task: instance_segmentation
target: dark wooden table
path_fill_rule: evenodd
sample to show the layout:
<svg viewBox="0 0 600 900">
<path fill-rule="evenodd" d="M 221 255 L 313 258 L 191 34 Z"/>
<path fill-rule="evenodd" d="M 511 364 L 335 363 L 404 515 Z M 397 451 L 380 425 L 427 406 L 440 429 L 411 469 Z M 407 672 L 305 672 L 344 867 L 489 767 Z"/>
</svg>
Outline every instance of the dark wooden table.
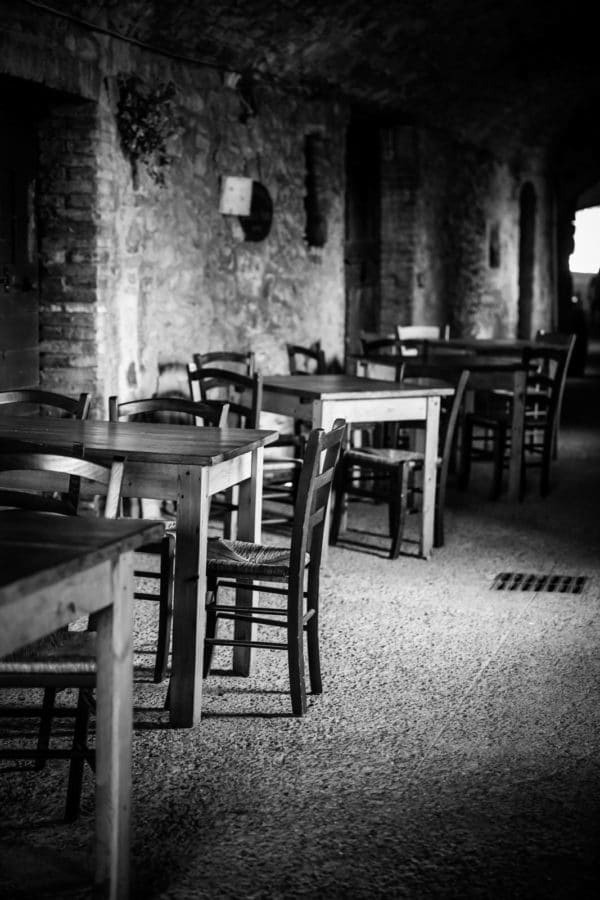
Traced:
<svg viewBox="0 0 600 900">
<path fill-rule="evenodd" d="M 133 657 L 132 617 L 133 583 L 133 550 L 145 542 L 160 539 L 164 529 L 163 524 L 141 520 L 111 520 L 53 516 L 21 510 L 0 513 L 0 657 L 14 651 L 85 615 L 98 612 L 97 654 L 96 823 L 96 896 L 125 899 L 129 894 L 129 871 Z"/>
<path fill-rule="evenodd" d="M 420 543 L 420 553 L 425 559 L 430 555 L 433 543 L 434 509 L 439 426 L 440 398 L 453 393 L 453 387 L 439 380 L 424 378 L 407 384 L 343 374 L 297 375 L 269 376 L 264 378 L 263 410 L 310 421 L 313 427 L 321 427 L 329 431 L 336 418 L 343 418 L 350 423 L 396 421 L 425 421 L 423 491 Z"/>
<path fill-rule="evenodd" d="M 170 714 L 172 725 L 186 728 L 200 721 L 201 706 L 207 535 L 210 496 L 234 485 L 240 484 L 240 508 L 238 532 L 241 539 L 259 541 L 261 532 L 263 447 L 276 440 L 278 432 L 244 429 L 227 429 L 175 425 L 58 419 L 47 417 L 0 417 L 0 444 L 58 452 L 70 452 L 78 445 L 87 459 L 105 462 L 119 456 L 126 460 L 123 496 L 176 499 L 177 506 L 175 589 Z M 251 659 L 248 648 L 237 648 L 233 667 L 238 674 L 249 674 Z"/>
</svg>

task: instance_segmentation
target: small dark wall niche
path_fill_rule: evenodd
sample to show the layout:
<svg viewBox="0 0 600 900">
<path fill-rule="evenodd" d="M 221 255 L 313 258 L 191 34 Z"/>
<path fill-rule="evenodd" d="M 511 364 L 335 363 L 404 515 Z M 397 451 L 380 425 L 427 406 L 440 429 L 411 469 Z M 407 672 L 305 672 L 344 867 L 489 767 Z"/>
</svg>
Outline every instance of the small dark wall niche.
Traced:
<svg viewBox="0 0 600 900">
<path fill-rule="evenodd" d="M 489 267 L 494 269 L 499 268 L 501 263 L 500 240 L 500 231 L 498 223 L 493 223 L 490 229 L 489 238 L 489 250 L 488 255 L 489 263 Z"/>
<path fill-rule="evenodd" d="M 273 215 L 273 205 L 271 197 L 266 187 L 259 182 L 253 180 L 251 197 L 250 212 L 248 216 L 240 216 L 239 219 L 246 241 L 257 242 L 264 240 L 270 232 Z"/>
<path fill-rule="evenodd" d="M 321 248 L 325 246 L 327 239 L 326 192 L 325 156 L 323 136 L 317 132 L 307 134 L 305 141 L 305 160 L 306 176 L 305 180 L 306 192 L 304 203 L 306 216 L 305 238 L 309 247 L 316 248 Z"/>
</svg>

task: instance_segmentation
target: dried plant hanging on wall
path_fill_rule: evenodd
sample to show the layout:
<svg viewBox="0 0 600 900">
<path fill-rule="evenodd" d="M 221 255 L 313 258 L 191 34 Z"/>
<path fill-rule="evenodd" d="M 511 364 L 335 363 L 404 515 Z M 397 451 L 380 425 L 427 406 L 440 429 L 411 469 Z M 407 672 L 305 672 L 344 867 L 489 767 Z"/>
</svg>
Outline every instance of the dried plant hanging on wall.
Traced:
<svg viewBox="0 0 600 900">
<path fill-rule="evenodd" d="M 172 82 L 161 84 L 154 88 L 148 88 L 137 75 L 118 76 L 119 96 L 117 111 L 117 121 L 122 147 L 131 164 L 134 186 L 137 186 L 139 164 L 143 163 L 150 178 L 159 186 L 164 186 L 166 170 L 173 160 L 167 149 L 167 141 L 178 132 L 178 122 L 174 103 L 175 87 Z"/>
</svg>

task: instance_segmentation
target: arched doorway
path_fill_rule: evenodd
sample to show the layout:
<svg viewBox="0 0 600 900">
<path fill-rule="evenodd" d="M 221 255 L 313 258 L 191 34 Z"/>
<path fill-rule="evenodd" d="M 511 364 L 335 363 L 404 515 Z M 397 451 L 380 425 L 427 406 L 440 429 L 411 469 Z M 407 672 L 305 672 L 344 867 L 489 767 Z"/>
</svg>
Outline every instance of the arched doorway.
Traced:
<svg viewBox="0 0 600 900">
<path fill-rule="evenodd" d="M 535 234 L 537 207 L 537 200 L 535 190 L 531 182 L 527 182 L 522 187 L 520 199 L 519 246 L 519 287 L 518 310 L 518 338 L 527 339 L 531 338 L 533 305 L 533 296 L 535 249 Z"/>
</svg>

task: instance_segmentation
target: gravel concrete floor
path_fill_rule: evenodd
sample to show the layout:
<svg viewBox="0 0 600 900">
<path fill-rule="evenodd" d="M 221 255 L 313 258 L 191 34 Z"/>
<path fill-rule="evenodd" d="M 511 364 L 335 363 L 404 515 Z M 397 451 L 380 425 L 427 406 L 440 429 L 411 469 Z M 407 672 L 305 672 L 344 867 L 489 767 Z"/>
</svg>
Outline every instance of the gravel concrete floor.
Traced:
<svg viewBox="0 0 600 900">
<path fill-rule="evenodd" d="M 363 504 L 351 508 L 349 542 L 332 549 L 322 579 L 322 638 L 324 694 L 311 699 L 307 717 L 290 716 L 284 654 L 257 653 L 255 674 L 246 680 L 230 676 L 228 651 L 218 651 L 214 672 L 205 683 L 202 725 L 188 730 L 170 730 L 163 705 L 167 685 L 152 685 L 150 668 L 156 621 L 154 605 L 137 603 L 133 816 L 133 897 L 159 900 L 197 898 L 588 898 L 600 893 L 600 759 L 599 696 L 600 378 L 590 376 L 569 383 L 565 421 L 551 495 L 543 501 L 536 493 L 537 476 L 523 504 L 488 501 L 490 470 L 480 465 L 468 494 L 450 493 L 447 514 L 447 543 L 426 562 L 407 553 L 393 562 L 385 558 L 385 508 Z M 88 876 L 93 833 L 93 777 L 86 773 L 82 818 L 75 825 L 61 825 L 66 766 L 58 761 L 41 773 L 0 763 L 0 898 L 90 898 L 91 890 L 76 889 L 76 880 Z M 506 570 L 588 576 L 582 594 L 492 591 L 493 577 Z"/>
</svg>

